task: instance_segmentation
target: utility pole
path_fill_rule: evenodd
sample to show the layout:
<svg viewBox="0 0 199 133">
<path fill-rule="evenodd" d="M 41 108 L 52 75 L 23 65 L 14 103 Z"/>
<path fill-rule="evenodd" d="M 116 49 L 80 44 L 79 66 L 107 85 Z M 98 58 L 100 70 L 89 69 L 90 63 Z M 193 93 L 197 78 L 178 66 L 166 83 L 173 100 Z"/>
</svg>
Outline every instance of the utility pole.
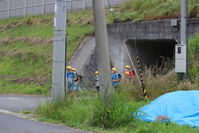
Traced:
<svg viewBox="0 0 199 133">
<path fill-rule="evenodd" d="M 101 95 L 104 96 L 106 95 L 107 100 L 109 100 L 108 96 L 109 97 L 111 93 L 111 79 L 110 60 L 109 53 L 108 42 L 107 31 L 105 13 L 104 0 L 92 0 L 93 6 L 94 19 L 95 37 L 97 49 L 97 62 L 99 74 L 99 78 L 100 90 Z"/>
<path fill-rule="evenodd" d="M 185 64 L 184 62 L 185 68 L 184 78 L 188 78 L 188 51 L 187 53 L 188 49 L 188 32 L 187 28 L 188 22 L 187 24 L 188 14 L 188 7 L 187 0 L 181 0 L 181 43 L 184 47 L 184 58 Z"/>
<path fill-rule="evenodd" d="M 56 0 L 55 3 L 55 9 L 54 16 L 55 14 L 54 21 L 54 35 L 53 54 L 53 58 L 52 75 L 52 88 L 51 97 L 53 101 L 60 100 L 64 99 L 65 95 L 65 76 L 66 58 L 66 0 Z"/>
<path fill-rule="evenodd" d="M 187 0 L 181 0 L 181 22 L 180 26 L 181 31 L 180 36 L 180 44 L 177 44 L 175 49 L 176 49 L 175 55 L 176 59 L 175 65 L 176 63 L 175 71 L 180 74 L 181 78 L 185 79 L 188 78 L 188 34 L 187 25 L 188 13 Z"/>
</svg>

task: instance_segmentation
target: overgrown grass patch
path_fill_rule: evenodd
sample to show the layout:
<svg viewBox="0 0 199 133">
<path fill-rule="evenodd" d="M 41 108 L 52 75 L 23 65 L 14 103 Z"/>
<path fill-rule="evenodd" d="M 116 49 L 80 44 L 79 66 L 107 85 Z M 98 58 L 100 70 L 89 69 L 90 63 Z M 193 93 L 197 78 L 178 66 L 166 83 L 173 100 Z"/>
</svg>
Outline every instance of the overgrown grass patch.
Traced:
<svg viewBox="0 0 199 133">
<path fill-rule="evenodd" d="M 95 95 L 91 94 L 85 97 L 72 98 L 70 94 L 62 101 L 52 102 L 48 101 L 45 105 L 40 105 L 35 112 L 40 121 L 55 123 L 62 123 L 62 124 L 81 129 L 86 130 L 97 132 L 110 133 L 149 133 L 160 133 L 158 132 L 167 133 L 176 133 L 199 132 L 197 128 L 190 127 L 186 125 L 185 126 L 181 126 L 176 123 L 167 123 L 149 122 L 141 121 L 131 114 L 136 111 L 143 106 L 149 103 L 151 101 L 144 101 L 140 102 L 129 100 L 128 101 L 129 93 L 124 91 L 115 95 L 115 98 L 110 105 L 104 104 L 100 97 L 96 97 Z"/>
<path fill-rule="evenodd" d="M 153 20 L 168 19 L 172 18 L 176 18 L 175 11 L 180 17 L 181 11 L 180 13 L 181 5 L 181 0 L 152 0 L 148 1 L 144 0 L 127 0 L 129 1 L 124 1 L 124 2 L 121 8 L 113 8 L 115 9 L 114 13 L 115 19 L 113 19 L 113 17 L 110 12 L 108 16 L 108 24 L 110 24 L 116 22 L 132 21 L 136 22 L 138 21 Z M 188 2 L 188 13 L 190 18 L 197 18 L 199 14 L 199 11 L 197 10 L 199 7 L 199 1 L 191 0 L 189 1 Z"/>
</svg>

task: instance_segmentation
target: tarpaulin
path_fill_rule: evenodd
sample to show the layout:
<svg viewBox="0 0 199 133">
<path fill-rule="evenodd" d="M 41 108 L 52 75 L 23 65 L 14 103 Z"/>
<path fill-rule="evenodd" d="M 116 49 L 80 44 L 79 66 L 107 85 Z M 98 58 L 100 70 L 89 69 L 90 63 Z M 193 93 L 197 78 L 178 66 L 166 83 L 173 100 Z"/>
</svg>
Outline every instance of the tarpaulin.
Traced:
<svg viewBox="0 0 199 133">
<path fill-rule="evenodd" d="M 139 111 L 147 113 L 145 115 L 140 117 L 141 120 L 146 121 L 155 121 L 156 117 L 160 115 L 164 115 L 170 118 L 170 120 L 176 122 L 181 125 L 183 125 L 187 124 L 191 126 L 199 126 L 199 91 L 197 90 L 192 90 L 188 91 L 178 91 L 165 94 L 159 97 L 153 101 L 149 104 L 139 109 Z"/>
</svg>

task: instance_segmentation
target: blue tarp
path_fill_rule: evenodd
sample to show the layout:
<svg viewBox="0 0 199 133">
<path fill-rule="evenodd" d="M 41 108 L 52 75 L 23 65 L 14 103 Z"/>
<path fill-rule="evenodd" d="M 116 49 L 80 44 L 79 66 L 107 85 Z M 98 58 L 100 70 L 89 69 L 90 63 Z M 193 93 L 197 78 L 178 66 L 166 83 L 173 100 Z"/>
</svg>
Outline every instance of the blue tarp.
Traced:
<svg viewBox="0 0 199 133">
<path fill-rule="evenodd" d="M 146 113 L 147 115 L 142 116 L 140 119 L 144 121 L 155 121 L 156 117 L 159 115 L 164 115 L 170 118 L 172 122 L 173 121 L 176 122 L 181 125 L 183 125 L 187 124 L 194 127 L 196 126 L 199 127 L 199 91 L 195 90 L 190 90 L 192 91 L 178 91 L 165 94 L 159 97 L 153 101 L 149 104 L 141 108 L 140 111 L 142 111 Z"/>
</svg>

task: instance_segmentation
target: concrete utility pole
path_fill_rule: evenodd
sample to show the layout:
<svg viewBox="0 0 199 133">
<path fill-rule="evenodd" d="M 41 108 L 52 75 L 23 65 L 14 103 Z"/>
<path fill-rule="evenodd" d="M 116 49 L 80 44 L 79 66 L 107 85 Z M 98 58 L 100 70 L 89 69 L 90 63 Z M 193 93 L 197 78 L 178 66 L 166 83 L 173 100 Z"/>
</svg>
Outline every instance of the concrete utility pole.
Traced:
<svg viewBox="0 0 199 133">
<path fill-rule="evenodd" d="M 107 31 L 105 13 L 104 0 L 92 0 L 93 5 L 94 21 L 95 33 L 95 37 L 97 49 L 97 58 L 99 75 L 100 91 L 103 97 L 105 95 L 107 99 L 111 93 L 111 85 L 110 62 L 109 53 L 108 42 Z"/>
<path fill-rule="evenodd" d="M 188 41 L 187 20 L 188 16 L 187 14 L 188 10 L 187 12 L 188 9 L 187 4 L 187 0 L 181 0 L 181 22 L 180 27 L 181 25 L 181 31 L 180 35 L 181 39 L 180 44 L 178 44 L 176 45 L 176 49 L 175 56 L 176 60 L 175 65 L 176 63 L 175 71 L 180 74 L 180 76 L 184 79 L 188 78 L 188 51 L 187 53 L 188 45 Z"/>
<path fill-rule="evenodd" d="M 52 80 L 52 90 L 51 97 L 53 101 L 60 100 L 61 100 L 64 98 L 65 94 L 65 76 L 66 58 L 66 0 L 56 0 L 55 3 L 55 8 L 54 27 L 54 35 L 53 54 L 53 61 Z"/>
<path fill-rule="evenodd" d="M 187 53 L 188 49 L 188 33 L 187 26 L 188 22 L 187 24 L 188 14 L 188 7 L 187 0 L 181 0 L 181 45 L 185 46 L 184 47 L 184 59 L 185 63 L 184 61 L 185 69 L 184 78 L 188 78 L 188 51 Z"/>
</svg>

